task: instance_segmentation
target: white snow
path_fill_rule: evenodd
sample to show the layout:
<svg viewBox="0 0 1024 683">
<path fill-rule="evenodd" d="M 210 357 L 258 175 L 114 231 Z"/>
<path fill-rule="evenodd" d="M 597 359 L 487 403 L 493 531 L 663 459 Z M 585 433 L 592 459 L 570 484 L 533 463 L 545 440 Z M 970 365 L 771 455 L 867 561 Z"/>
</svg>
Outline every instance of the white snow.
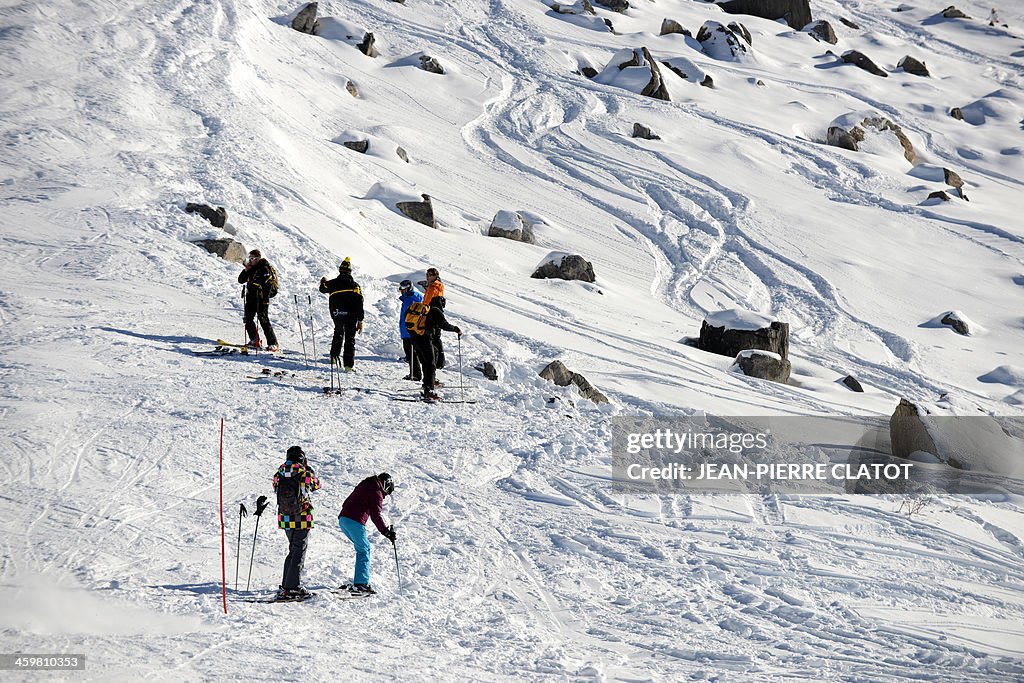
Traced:
<svg viewBox="0 0 1024 683">
<path fill-rule="evenodd" d="M 774 20 L 727 16 L 715 5 L 685 0 L 634 1 L 627 14 L 561 15 L 536 0 L 320 3 L 322 35 L 299 34 L 287 25 L 301 4 L 285 0 L 54 1 L 0 7 L 0 217 L 4 267 L 0 282 L 1 519 L 0 624 L 5 652 L 87 654 L 86 680 L 902 680 L 926 678 L 1008 681 L 1024 678 L 1024 498 L 1017 494 L 929 497 L 909 516 L 900 496 L 624 495 L 611 485 L 612 418 L 619 416 L 728 415 L 889 416 L 901 396 L 924 404 L 949 391 L 982 416 L 1023 416 L 1021 295 L 1024 276 L 1022 101 L 1024 6 L 1001 3 L 1002 28 L 987 26 L 988 3 L 958 0 L 972 20 L 942 20 L 938 4 L 918 3 L 899 13 L 882 0 L 815 0 L 811 11 L 834 25 L 841 43 L 829 47 Z M 376 599 L 347 603 L 322 595 L 303 605 L 257 605 L 242 601 L 255 521 L 243 519 L 238 559 L 239 505 L 269 494 L 272 474 L 292 444 L 302 444 L 322 481 L 304 573 L 306 586 L 321 591 L 350 579 L 354 552 L 333 521 L 346 495 L 361 478 L 386 469 L 399 483 L 384 512 L 397 526 L 402 593 L 389 546 L 371 528 Z M 465 335 L 446 335 L 445 394 L 476 404 L 405 403 L 396 281 L 421 278 L 429 265 L 442 271 L 450 319 Z M 198 357 L 217 337 L 242 341 L 238 269 L 187 241 L 227 233 L 277 266 L 283 289 L 270 307 L 284 355 Z M 728 371 L 732 360 L 677 343 L 720 313 L 789 322 L 793 385 L 758 382 Z M 830 120 L 868 109 L 901 125 L 926 165 L 954 170 L 969 184 L 970 199 L 920 205 L 943 182 L 910 174 L 901 154 L 856 153 L 822 144 Z M 316 283 L 349 255 L 366 298 L 366 323 L 346 395 L 323 397 L 331 319 Z M 714 77 L 715 88 L 702 88 L 661 69 L 674 101 L 641 97 L 633 81 L 595 82 L 573 72 L 582 64 L 606 65 L 639 46 Z M 706 20 L 740 21 L 753 35 L 757 60 L 715 60 L 679 36 L 656 36 L 665 16 L 695 32 Z M 286 543 L 270 508 L 259 526 L 250 594 L 266 594 L 278 586 Z M 550 253 L 579 254 L 593 263 L 601 286 L 529 278 Z M 557 357 L 609 396 L 599 407 L 536 376 Z M 539 226 L 537 246 L 484 236 L 497 211 L 514 209 Z M 225 420 L 223 481 L 229 611 L 221 606 L 219 424 Z M 922 322 L 951 309 L 984 323 L 985 334 L 963 337 Z M 439 229 L 407 220 L 393 205 L 431 195 Z M 189 200 L 227 207 L 230 230 L 219 231 L 182 208 Z M 881 79 L 835 59 L 857 48 L 890 73 Z M 908 50 L 929 64 L 931 79 L 893 70 Z M 357 154 L 335 142 L 351 132 L 371 140 L 370 154 Z M 637 120 L 660 134 L 660 141 L 633 140 L 626 134 Z M 382 56 L 370 59 L 353 47 L 371 31 Z M 417 68 L 420 53 L 439 59 L 444 76 Z M 869 390 L 855 394 L 834 380 L 856 375 Z M 472 368 L 488 360 L 501 379 L 491 383 Z"/>
<path fill-rule="evenodd" d="M 770 317 L 757 313 L 740 309 L 726 309 L 706 315 L 704 320 L 710 327 L 722 327 L 733 330 L 744 330 L 753 331 L 769 327 L 773 321 Z"/>
</svg>

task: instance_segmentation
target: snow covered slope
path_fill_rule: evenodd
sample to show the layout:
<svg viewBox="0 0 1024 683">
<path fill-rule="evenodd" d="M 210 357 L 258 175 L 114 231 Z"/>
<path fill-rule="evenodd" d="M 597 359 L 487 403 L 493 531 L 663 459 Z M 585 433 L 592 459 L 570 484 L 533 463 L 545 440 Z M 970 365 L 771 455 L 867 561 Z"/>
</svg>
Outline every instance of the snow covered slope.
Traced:
<svg viewBox="0 0 1024 683">
<path fill-rule="evenodd" d="M 1024 8 L 1007 2 L 999 11 L 1008 28 L 987 26 L 988 3 L 957 2 L 975 20 L 944 20 L 940 1 L 905 6 L 874 0 L 812 1 L 813 15 L 831 21 L 840 39 L 835 47 L 777 22 L 731 14 L 694 0 L 634 0 L 625 15 L 597 8 L 597 20 L 555 13 L 538 0 L 321 1 L 322 35 L 301 34 L 288 26 L 301 4 L 266 0 L 53 1 L 0 7 L 2 274 L 0 289 L 3 479 L 2 652 L 86 652 L 89 680 L 264 678 L 459 680 L 899 679 L 1014 680 L 1024 676 L 1024 505 L 1019 501 L 937 497 L 910 517 L 897 498 L 856 496 L 625 496 L 610 486 L 611 418 L 617 415 L 727 414 L 890 415 L 899 398 L 930 401 L 947 392 L 994 415 L 1022 414 L 1024 227 L 1017 204 L 1024 181 Z M 237 507 L 265 493 L 287 446 L 303 444 L 324 483 L 304 574 L 311 589 L 349 580 L 353 553 L 333 519 L 351 487 L 369 473 L 390 470 L 400 483 L 387 511 L 397 524 L 405 594 L 400 595 L 388 546 L 375 540 L 374 601 L 262 606 L 235 600 L 221 613 L 217 459 L 220 418 L 225 420 L 224 492 L 229 546 L 238 532 Z M 395 283 L 433 265 L 448 286 L 449 318 L 467 331 L 460 346 L 469 406 L 403 403 Z M 197 357 L 215 338 L 242 339 L 236 265 L 207 254 L 190 240 L 228 235 L 270 257 L 283 281 L 271 313 L 286 351 L 281 357 Z M 735 307 L 791 323 L 792 383 L 780 386 L 728 372 L 732 360 L 682 344 L 710 313 Z M 297 323 L 313 322 L 321 365 L 332 324 L 315 283 L 350 255 L 368 304 L 352 391 L 338 398 L 319 395 L 326 371 L 307 367 Z M 603 69 L 619 50 L 639 48 L 713 78 L 714 89 L 661 69 L 671 102 L 582 77 L 581 65 Z M 900 126 L 916 150 L 916 169 L 890 141 L 874 140 L 859 153 L 825 145 L 828 125 L 853 111 L 885 116 Z M 665 17 L 696 33 L 704 21 L 741 22 L 751 34 L 748 56 L 712 59 L 692 37 L 657 34 Z M 285 540 L 268 518 L 259 530 L 252 584 L 264 592 L 278 584 Z M 613 399 L 598 407 L 536 376 L 557 357 Z M 552 252 L 580 254 L 594 265 L 594 284 L 529 278 Z M 537 222 L 535 246 L 485 236 L 498 211 L 520 211 Z M 432 196 L 438 230 L 400 216 L 391 199 Z M 228 234 L 182 210 L 188 200 L 227 207 Z M 850 48 L 864 52 L 889 74 L 883 79 L 839 60 Z M 448 394 L 460 396 L 457 340 L 448 336 Z M 968 337 L 935 322 L 955 310 L 977 325 Z M 895 66 L 907 53 L 927 63 L 931 77 L 914 76 Z M 966 202 L 941 181 L 942 167 L 963 177 Z M 379 56 L 370 59 L 352 46 L 373 31 Z M 499 367 L 497 384 L 471 369 L 486 360 Z M 445 75 L 418 69 L 420 54 L 437 58 Z M 867 389 L 855 394 L 836 381 L 852 372 Z M 365 156 L 340 144 L 356 138 L 372 142 Z M 254 528 L 243 521 L 242 574 Z M 636 121 L 662 139 L 631 138 Z M 265 366 L 295 375 L 252 379 Z M 945 187 L 951 202 L 926 199 Z"/>
</svg>

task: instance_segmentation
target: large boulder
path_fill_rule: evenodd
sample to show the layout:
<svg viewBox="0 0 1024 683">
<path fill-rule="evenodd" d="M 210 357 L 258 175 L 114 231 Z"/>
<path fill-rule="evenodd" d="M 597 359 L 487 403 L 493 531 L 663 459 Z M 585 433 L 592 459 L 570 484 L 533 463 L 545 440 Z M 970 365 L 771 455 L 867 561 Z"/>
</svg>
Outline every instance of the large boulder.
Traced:
<svg viewBox="0 0 1024 683">
<path fill-rule="evenodd" d="M 899 126 L 887 118 L 872 112 L 852 112 L 834 119 L 828 126 L 826 140 L 827 144 L 851 150 L 883 154 L 891 151 L 901 153 L 904 158 L 912 164 L 916 162 L 916 153 L 910 141 Z"/>
<path fill-rule="evenodd" d="M 727 309 L 708 315 L 703 322 L 696 347 L 709 352 L 736 358 L 742 351 L 757 349 L 771 352 L 778 355 L 782 359 L 788 359 L 788 344 L 789 324 L 773 320 L 763 315 L 739 309 Z"/>
<path fill-rule="evenodd" d="M 212 224 L 215 227 L 222 228 L 226 225 L 227 217 L 226 209 L 222 207 L 215 208 L 206 204 L 202 204 L 190 202 L 186 204 L 185 211 L 189 213 L 197 213 Z"/>
<path fill-rule="evenodd" d="M 872 60 L 862 53 L 856 50 L 847 50 L 841 57 L 842 62 L 850 63 L 874 75 L 882 77 L 888 77 L 887 73 L 875 64 Z"/>
<path fill-rule="evenodd" d="M 784 19 L 791 28 L 799 30 L 811 22 L 812 18 L 808 0 L 719 0 L 717 4 L 726 12 L 732 14 L 747 14 L 773 20 Z"/>
<path fill-rule="evenodd" d="M 834 45 L 838 42 L 838 38 L 831 24 L 826 20 L 820 20 L 811 23 L 803 29 L 817 40 L 829 43 Z"/>
<path fill-rule="evenodd" d="M 791 362 L 778 354 L 767 351 L 755 349 L 749 349 L 740 352 L 735 358 L 734 365 L 746 376 L 753 377 L 780 383 L 787 383 L 790 377 L 791 369 Z"/>
<path fill-rule="evenodd" d="M 605 8 L 619 13 L 623 13 L 630 8 L 629 2 L 626 0 L 594 0 L 594 3 Z"/>
<path fill-rule="evenodd" d="M 703 52 L 714 59 L 726 61 L 736 61 L 744 58 L 751 54 L 751 38 L 748 30 L 741 25 L 734 22 L 727 26 L 717 21 L 708 20 L 702 25 L 697 34 L 696 39 L 701 45 Z"/>
<path fill-rule="evenodd" d="M 608 398 L 591 384 L 583 375 L 569 370 L 561 361 L 556 360 L 552 362 L 540 372 L 539 376 L 560 386 L 575 386 L 583 397 L 597 403 L 609 403 Z"/>
<path fill-rule="evenodd" d="M 908 55 L 905 56 L 898 62 L 897 67 L 902 69 L 906 73 L 923 77 L 929 77 L 930 74 L 925 63 L 914 58 L 914 57 Z"/>
<path fill-rule="evenodd" d="M 409 218 L 413 220 L 433 228 L 437 227 L 433 212 L 431 198 L 426 194 L 421 194 L 423 201 L 418 202 L 412 201 L 402 201 L 396 203 L 396 208 Z"/>
<path fill-rule="evenodd" d="M 301 9 L 292 20 L 291 26 L 294 30 L 308 34 L 315 34 L 317 21 L 318 2 L 310 2 Z"/>
<path fill-rule="evenodd" d="M 530 244 L 535 244 L 535 236 L 533 230 L 533 224 L 519 212 L 504 210 L 497 212 L 488 229 L 488 236 L 503 238 Z"/>
<path fill-rule="evenodd" d="M 340 143 L 345 147 L 359 153 L 366 153 L 369 148 L 369 140 L 347 140 Z"/>
<path fill-rule="evenodd" d="M 970 17 L 956 7 L 951 5 L 942 10 L 941 16 L 948 19 L 970 19 Z"/>
<path fill-rule="evenodd" d="M 667 101 L 671 99 L 666 86 L 664 85 L 659 67 L 646 47 L 631 49 L 627 48 L 616 53 L 606 66 L 594 79 L 598 83 L 620 87 L 642 95 Z"/>
<path fill-rule="evenodd" d="M 660 140 L 661 138 L 646 126 L 638 122 L 634 122 L 633 128 L 631 136 L 634 138 L 638 138 L 650 140 Z"/>
<path fill-rule="evenodd" d="M 668 18 L 664 18 L 660 30 L 659 35 L 680 34 L 689 37 L 693 36 L 692 35 L 689 30 L 685 29 L 678 21 Z"/>
<path fill-rule="evenodd" d="M 578 280 L 593 283 L 596 279 L 592 264 L 579 255 L 552 254 L 536 268 L 531 277 L 537 279 L 549 279 Z"/>
<path fill-rule="evenodd" d="M 194 243 L 203 248 L 210 253 L 232 262 L 243 263 L 247 256 L 247 252 L 245 248 L 241 243 L 229 238 L 220 238 L 218 239 L 207 239 L 195 240 Z"/>
</svg>

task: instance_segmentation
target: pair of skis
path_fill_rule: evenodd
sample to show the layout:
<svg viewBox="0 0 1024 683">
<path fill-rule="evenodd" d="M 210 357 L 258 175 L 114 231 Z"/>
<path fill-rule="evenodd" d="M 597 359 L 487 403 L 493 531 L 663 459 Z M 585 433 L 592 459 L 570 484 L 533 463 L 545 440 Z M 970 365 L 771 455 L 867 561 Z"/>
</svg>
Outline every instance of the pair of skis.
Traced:
<svg viewBox="0 0 1024 683">
<path fill-rule="evenodd" d="M 268 598 L 246 598 L 244 602 L 265 604 L 278 603 L 303 602 L 316 597 L 319 593 L 310 592 L 303 596 L 289 597 L 279 597 L 275 595 Z M 358 600 L 374 596 L 377 593 L 352 592 L 347 588 L 341 587 L 321 592 L 335 596 L 341 600 Z"/>
</svg>

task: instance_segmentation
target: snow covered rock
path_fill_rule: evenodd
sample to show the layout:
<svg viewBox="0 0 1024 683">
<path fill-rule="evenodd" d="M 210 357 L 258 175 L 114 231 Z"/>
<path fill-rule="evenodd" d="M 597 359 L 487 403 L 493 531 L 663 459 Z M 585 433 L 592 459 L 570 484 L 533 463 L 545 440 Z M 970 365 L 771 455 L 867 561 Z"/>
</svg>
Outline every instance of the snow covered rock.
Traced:
<svg viewBox="0 0 1024 683">
<path fill-rule="evenodd" d="M 916 404 L 902 398 L 890 419 L 889 427 L 893 456 L 910 459 L 913 454 L 923 453 L 932 454 L 939 462 L 960 470 L 1019 476 L 1024 470 L 1024 442 L 1008 434 L 995 418 L 946 396 L 935 404 Z M 917 454 L 911 459 L 921 459 Z"/>
<path fill-rule="evenodd" d="M 601 72 L 594 78 L 596 82 L 623 88 L 641 95 L 668 101 L 672 98 L 663 82 L 659 67 L 646 47 L 624 49 L 617 52 Z"/>
<path fill-rule="evenodd" d="M 301 9 L 291 21 L 291 27 L 297 31 L 308 34 L 316 34 L 318 2 L 310 2 Z"/>
<path fill-rule="evenodd" d="M 433 228 L 437 227 L 433 212 L 432 204 L 430 196 L 426 194 L 421 195 L 423 201 L 418 202 L 414 201 L 402 201 L 396 203 L 396 208 L 405 215 L 413 220 Z"/>
<path fill-rule="evenodd" d="M 498 373 L 493 363 L 488 361 L 474 367 L 474 369 L 480 372 L 489 380 L 494 381 L 498 381 Z"/>
<path fill-rule="evenodd" d="M 222 207 L 214 208 L 206 204 L 202 204 L 190 202 L 186 204 L 185 211 L 189 213 L 197 213 L 205 219 L 209 221 L 214 227 L 222 228 L 226 225 L 227 217 L 226 209 Z"/>
<path fill-rule="evenodd" d="M 535 270 L 531 277 L 537 279 L 551 279 L 578 280 L 586 282 L 592 282 L 596 280 L 592 264 L 579 255 L 570 255 L 556 252 L 549 255 Z"/>
<path fill-rule="evenodd" d="M 698 348 L 712 353 L 734 357 L 747 350 L 764 350 L 776 354 L 782 359 L 788 359 L 788 344 L 789 324 L 773 320 L 763 315 L 739 309 L 727 309 L 708 315 L 703 322 L 697 344 Z"/>
<path fill-rule="evenodd" d="M 714 82 L 712 77 L 693 61 L 685 57 L 672 57 L 663 61 L 662 64 L 679 77 L 705 87 L 714 88 Z"/>
<path fill-rule="evenodd" d="M 431 73 L 443 75 L 446 73 L 444 69 L 435 57 L 423 54 L 419 56 L 420 68 Z"/>
<path fill-rule="evenodd" d="M 748 14 L 771 20 L 784 19 L 791 28 L 799 30 L 813 20 L 809 5 L 809 0 L 720 0 L 717 4 L 726 12 L 732 14 Z"/>
<path fill-rule="evenodd" d="M 247 256 L 247 252 L 244 246 L 239 242 L 230 238 L 222 238 L 218 239 L 206 239 L 196 240 L 193 242 L 207 250 L 207 251 L 228 261 L 239 263 L 243 263 Z"/>
<path fill-rule="evenodd" d="M 647 127 L 640 123 L 635 122 L 633 126 L 632 135 L 633 138 L 640 138 L 650 140 L 660 140 L 661 138 Z"/>
<path fill-rule="evenodd" d="M 340 41 L 357 48 L 364 54 L 371 57 L 377 57 L 378 53 L 375 47 L 375 39 L 374 34 L 363 27 L 332 17 L 325 17 L 317 20 L 315 34 L 319 37 L 330 40 Z"/>
<path fill-rule="evenodd" d="M 930 77 L 930 74 L 925 63 L 914 58 L 914 57 L 908 55 L 905 56 L 898 62 L 897 67 L 903 69 L 904 72 L 923 77 Z"/>
<path fill-rule="evenodd" d="M 532 223 L 518 212 L 502 210 L 497 212 L 488 229 L 488 236 L 503 238 L 534 245 L 535 239 Z"/>
<path fill-rule="evenodd" d="M 959 334 L 966 336 L 971 336 L 971 331 L 970 326 L 965 316 L 958 311 L 950 311 L 941 316 L 940 323 L 950 327 Z"/>
<path fill-rule="evenodd" d="M 840 57 L 843 62 L 850 63 L 874 75 L 882 77 L 888 77 L 887 73 L 875 64 L 872 60 L 862 53 L 856 50 L 848 50 Z"/>
<path fill-rule="evenodd" d="M 749 349 L 740 352 L 736 357 L 733 366 L 747 376 L 780 383 L 788 382 L 792 368 L 789 360 L 782 358 L 779 354 L 755 349 Z"/>
<path fill-rule="evenodd" d="M 817 40 L 829 43 L 834 45 L 838 42 L 838 38 L 831 24 L 826 20 L 819 20 L 808 25 L 803 29 Z"/>
<path fill-rule="evenodd" d="M 582 396 L 596 403 L 609 403 L 608 398 L 591 384 L 583 375 L 569 370 L 561 361 L 555 360 L 548 365 L 538 374 L 543 378 L 559 386 L 576 386 Z"/>
<path fill-rule="evenodd" d="M 726 61 L 736 61 L 750 55 L 750 34 L 741 24 L 732 23 L 726 26 L 720 22 L 708 20 L 702 25 L 696 36 L 696 40 L 701 43 L 703 52 L 714 59 Z"/>
<path fill-rule="evenodd" d="M 555 12 L 561 14 L 573 14 L 577 15 L 586 14 L 595 15 L 595 11 L 589 0 L 579 0 L 571 4 L 559 3 L 548 4 L 549 8 Z"/>
<path fill-rule="evenodd" d="M 677 34 L 681 34 L 688 37 L 692 36 L 689 30 L 685 29 L 680 23 L 672 19 L 664 18 L 660 30 L 659 35 Z"/>
<path fill-rule="evenodd" d="M 827 144 L 855 151 L 862 151 L 879 154 L 885 154 L 898 149 L 907 161 L 913 164 L 917 158 L 912 144 L 899 126 L 887 118 L 870 112 L 851 112 L 835 119 L 828 125 Z"/>
<path fill-rule="evenodd" d="M 951 108 L 950 115 L 975 126 L 979 126 L 1000 121 L 1019 123 L 1024 116 L 1024 100 L 1019 93 L 1009 89 L 998 89 L 962 107 Z"/>
<path fill-rule="evenodd" d="M 947 168 L 930 164 L 923 163 L 915 166 L 907 173 L 914 177 L 935 182 L 942 182 L 951 187 L 955 188 L 960 198 L 968 200 L 963 190 L 964 182 L 958 173 Z"/>
<path fill-rule="evenodd" d="M 614 12 L 623 13 L 630 8 L 629 2 L 626 0 L 593 0 L 596 4 Z"/>
</svg>

